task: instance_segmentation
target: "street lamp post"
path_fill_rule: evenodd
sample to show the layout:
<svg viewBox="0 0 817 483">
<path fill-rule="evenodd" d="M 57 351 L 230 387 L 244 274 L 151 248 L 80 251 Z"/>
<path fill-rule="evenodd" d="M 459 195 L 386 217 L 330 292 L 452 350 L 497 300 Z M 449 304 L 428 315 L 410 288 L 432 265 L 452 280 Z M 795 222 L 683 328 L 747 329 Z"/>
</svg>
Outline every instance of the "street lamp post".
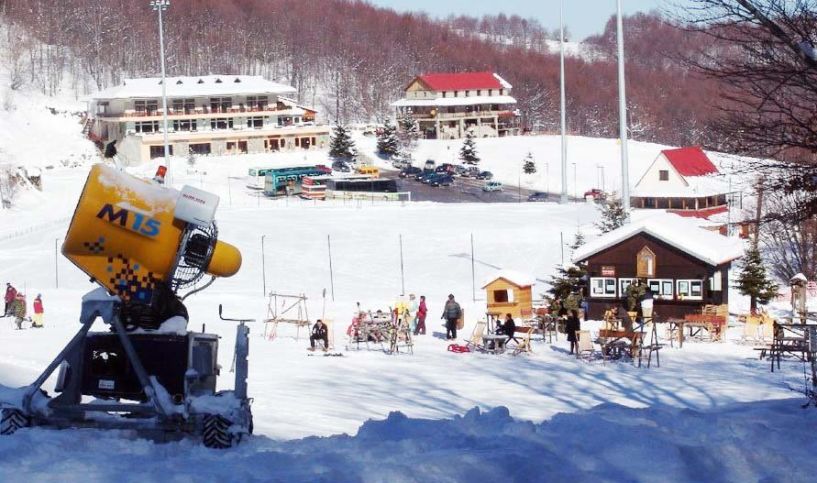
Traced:
<svg viewBox="0 0 817 483">
<path fill-rule="evenodd" d="M 568 200 L 567 175 L 567 153 L 566 130 L 566 102 L 564 44 L 563 0 L 560 3 L 560 100 L 561 122 L 561 178 L 562 184 L 560 202 L 565 204 Z"/>
<path fill-rule="evenodd" d="M 150 3 L 151 8 L 158 13 L 160 52 L 162 95 L 163 121 L 164 162 L 167 167 L 169 160 L 170 155 L 169 151 L 168 132 L 168 116 L 165 60 L 163 30 L 163 12 L 169 8 L 170 4 L 170 0 L 151 0 Z"/>
<path fill-rule="evenodd" d="M 621 156 L 622 192 L 622 204 L 626 214 L 629 212 L 630 207 L 628 166 L 627 123 L 626 91 L 625 80 L 625 65 L 623 39 L 623 25 L 621 0 L 617 0 L 617 39 L 618 61 L 619 106 L 620 128 Z"/>
<path fill-rule="evenodd" d="M 577 202 L 578 200 L 577 176 L 577 163 L 573 162 L 572 165 L 573 165 L 574 173 L 574 198 Z"/>
</svg>

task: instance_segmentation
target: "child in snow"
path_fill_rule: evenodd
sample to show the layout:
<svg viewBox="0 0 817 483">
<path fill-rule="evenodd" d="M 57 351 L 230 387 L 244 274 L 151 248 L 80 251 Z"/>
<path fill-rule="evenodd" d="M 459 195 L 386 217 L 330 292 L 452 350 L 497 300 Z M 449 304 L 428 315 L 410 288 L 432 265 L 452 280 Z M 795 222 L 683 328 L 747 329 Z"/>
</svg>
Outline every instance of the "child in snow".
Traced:
<svg viewBox="0 0 817 483">
<path fill-rule="evenodd" d="M 11 314 L 15 319 L 15 324 L 17 330 L 22 329 L 22 323 L 26 316 L 26 302 L 24 294 L 17 293 L 15 298 L 10 309 L 11 310 Z"/>
<path fill-rule="evenodd" d="M 424 295 L 420 295 L 420 300 L 416 314 L 417 314 L 417 320 L 414 335 L 420 334 L 425 335 L 426 331 L 425 321 L 428 309 L 427 310 L 426 299 Z"/>
<path fill-rule="evenodd" d="M 328 333 L 327 326 L 323 323 L 321 319 L 318 319 L 313 327 L 312 332 L 310 336 L 310 350 L 313 351 L 315 350 L 315 341 L 319 340 L 323 341 L 323 349 L 324 351 L 328 350 Z"/>
<path fill-rule="evenodd" d="M 32 328 L 42 328 L 43 326 L 44 311 L 42 302 L 41 298 L 41 294 L 37 294 L 37 295 L 33 303 L 34 314 L 32 318 Z"/>
</svg>

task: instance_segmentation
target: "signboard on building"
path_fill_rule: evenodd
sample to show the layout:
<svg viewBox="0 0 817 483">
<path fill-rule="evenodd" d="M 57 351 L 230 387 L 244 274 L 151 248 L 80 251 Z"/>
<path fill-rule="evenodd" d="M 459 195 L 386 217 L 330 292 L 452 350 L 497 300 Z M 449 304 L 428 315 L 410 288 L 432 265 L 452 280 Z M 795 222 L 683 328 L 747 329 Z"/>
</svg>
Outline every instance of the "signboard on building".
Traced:
<svg viewBox="0 0 817 483">
<path fill-rule="evenodd" d="M 604 277 L 615 277 L 616 273 L 615 266 L 602 266 L 601 269 L 601 275 Z"/>
</svg>

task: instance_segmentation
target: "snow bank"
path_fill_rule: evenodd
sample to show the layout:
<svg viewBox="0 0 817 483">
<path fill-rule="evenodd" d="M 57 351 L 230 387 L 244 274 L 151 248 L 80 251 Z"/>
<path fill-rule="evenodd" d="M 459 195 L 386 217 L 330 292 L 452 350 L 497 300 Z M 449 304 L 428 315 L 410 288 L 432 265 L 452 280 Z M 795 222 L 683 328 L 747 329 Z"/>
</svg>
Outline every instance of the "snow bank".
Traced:
<svg viewBox="0 0 817 483">
<path fill-rule="evenodd" d="M 512 418 L 507 408 L 499 407 L 483 413 L 476 408 L 450 420 L 413 419 L 394 411 L 384 420 L 365 422 L 355 436 L 342 435 L 277 442 L 264 437 L 254 437 L 236 449 L 225 451 L 206 450 L 193 440 L 156 445 L 125 432 L 24 430 L 11 437 L 0 437 L 0 480 L 7 482 L 38 481 L 84 482 L 107 481 L 302 481 L 350 482 L 509 481 L 672 481 L 676 482 L 767 481 L 811 481 L 817 469 L 813 429 L 817 421 L 815 409 L 800 409 L 800 399 L 741 404 L 706 412 L 660 406 L 639 410 L 608 403 L 577 414 L 561 414 L 541 425 Z"/>
</svg>

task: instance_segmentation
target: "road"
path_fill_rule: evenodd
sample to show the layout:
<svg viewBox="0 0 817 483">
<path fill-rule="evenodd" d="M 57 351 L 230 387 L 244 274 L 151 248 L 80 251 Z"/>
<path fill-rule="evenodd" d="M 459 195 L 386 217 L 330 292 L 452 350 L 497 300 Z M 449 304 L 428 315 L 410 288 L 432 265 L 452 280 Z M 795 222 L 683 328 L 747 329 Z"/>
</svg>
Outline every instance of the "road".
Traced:
<svg viewBox="0 0 817 483">
<path fill-rule="evenodd" d="M 398 171 L 384 170 L 380 172 L 382 178 L 395 179 L 398 185 L 398 192 L 411 192 L 411 201 L 430 201 L 448 203 L 476 202 L 495 203 L 527 202 L 527 197 L 534 191 L 507 185 L 503 186 L 503 191 L 497 192 L 486 192 L 481 189 L 485 181 L 472 178 L 455 177 L 454 185 L 447 187 L 432 187 L 410 179 L 399 178 Z M 552 194 L 550 198 L 554 201 L 558 200 L 558 195 Z"/>
</svg>

